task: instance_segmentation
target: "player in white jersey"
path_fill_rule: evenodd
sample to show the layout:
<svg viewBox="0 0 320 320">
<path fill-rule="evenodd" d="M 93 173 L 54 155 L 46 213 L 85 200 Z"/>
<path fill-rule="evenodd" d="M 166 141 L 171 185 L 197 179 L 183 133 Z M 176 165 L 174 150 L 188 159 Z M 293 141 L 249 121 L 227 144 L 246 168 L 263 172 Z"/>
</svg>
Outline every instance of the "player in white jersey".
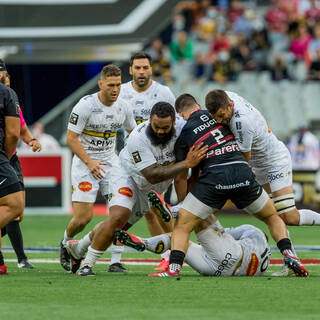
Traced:
<svg viewBox="0 0 320 320">
<path fill-rule="evenodd" d="M 64 237 L 60 245 L 60 261 L 63 269 L 70 270 L 68 253 L 65 248 L 66 241 L 70 240 L 86 226 L 92 218 L 93 214 L 93 207 L 99 189 L 104 196 L 108 199 L 110 185 L 114 176 L 113 173 L 119 165 L 119 161 L 115 151 L 115 144 L 117 131 L 123 126 L 130 133 L 136 126 L 132 111 L 127 102 L 122 99 L 118 98 L 121 84 L 121 72 L 120 68 L 114 65 L 108 65 L 103 67 L 98 83 L 100 91 L 94 94 L 83 97 L 74 107 L 70 116 L 67 133 L 67 142 L 74 155 L 71 172 L 73 193 L 72 198 L 74 211 L 74 215 L 67 227 L 64 233 Z"/>
<path fill-rule="evenodd" d="M 173 106 L 175 102 L 175 98 L 169 87 L 163 85 L 153 80 L 152 79 L 152 69 L 151 65 L 152 61 L 151 56 L 145 52 L 137 52 L 132 55 L 129 63 L 130 65 L 129 72 L 133 80 L 121 85 L 120 96 L 129 103 L 133 111 L 137 125 L 148 120 L 150 115 L 151 110 L 154 104 L 161 101 L 170 103 Z M 120 262 L 121 254 L 123 251 L 123 246 L 115 245 L 111 248 L 112 253 L 110 265 L 108 271 L 115 272 L 122 272 L 126 271 L 122 264 Z M 153 212 L 149 211 L 145 216 L 146 222 L 151 235 L 155 235 L 163 232 L 162 228 L 159 221 Z M 165 223 L 162 227 L 167 227 Z"/>
<path fill-rule="evenodd" d="M 189 246 L 186 253 L 185 262 L 202 275 L 211 276 L 259 276 L 263 275 L 269 265 L 271 252 L 268 243 L 266 235 L 259 229 L 251 225 L 242 225 L 238 227 L 224 229 L 219 222 L 214 222 L 214 217 L 210 218 L 201 222 L 195 229 L 198 244 L 189 241 Z M 124 244 L 134 248 L 139 251 L 147 250 L 159 254 L 171 248 L 171 234 L 164 234 L 149 238 L 140 238 L 127 232 L 119 229 L 116 233 L 116 237 Z M 151 274 L 149 276 L 157 276 L 160 274 Z"/>
<path fill-rule="evenodd" d="M 196 166 L 206 154 L 207 146 L 192 147 L 184 161 L 175 163 L 174 145 L 181 131 L 185 121 L 180 117 L 176 119 L 176 115 L 173 107 L 169 104 L 165 102 L 158 102 L 153 106 L 150 117 L 150 121 L 140 124 L 131 134 L 128 139 L 127 144 L 121 152 L 120 155 L 121 164 L 124 171 L 119 170 L 117 182 L 112 187 L 111 199 L 109 202 L 109 216 L 107 220 L 101 223 L 78 243 L 68 242 L 67 247 L 74 258 L 78 261 L 88 249 L 88 253 L 77 275 L 84 276 L 93 275 L 92 269 L 98 259 L 110 245 L 114 236 L 114 231 L 125 227 L 128 222 L 132 225 L 149 210 L 148 193 L 153 189 L 157 190 L 159 193 L 164 192 L 175 176 L 188 168 Z"/>
<path fill-rule="evenodd" d="M 228 124 L 235 137 L 240 149 L 252 168 L 257 180 L 271 196 L 278 213 L 287 225 L 297 226 L 302 225 L 320 225 L 320 214 L 308 209 L 303 209 L 297 210 L 293 193 L 292 176 L 292 165 L 290 153 L 283 143 L 273 134 L 260 112 L 256 109 L 247 101 L 236 93 L 219 90 L 213 90 L 206 95 L 206 106 L 211 115 L 219 122 L 224 124 Z M 292 272 L 284 267 L 281 271 L 275 274 L 279 276 L 288 275 Z"/>
</svg>

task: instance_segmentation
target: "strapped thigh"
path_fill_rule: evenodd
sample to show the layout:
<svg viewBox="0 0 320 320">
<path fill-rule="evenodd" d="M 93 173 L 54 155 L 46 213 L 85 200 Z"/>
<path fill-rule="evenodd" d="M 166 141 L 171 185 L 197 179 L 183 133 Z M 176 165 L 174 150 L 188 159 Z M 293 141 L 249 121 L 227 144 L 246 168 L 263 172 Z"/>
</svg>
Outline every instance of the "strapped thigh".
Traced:
<svg viewBox="0 0 320 320">
<path fill-rule="evenodd" d="M 289 193 L 291 194 L 288 194 L 272 198 L 274 205 L 279 215 L 280 214 L 290 211 L 296 207 L 295 204 L 294 194 L 293 193 Z"/>
</svg>

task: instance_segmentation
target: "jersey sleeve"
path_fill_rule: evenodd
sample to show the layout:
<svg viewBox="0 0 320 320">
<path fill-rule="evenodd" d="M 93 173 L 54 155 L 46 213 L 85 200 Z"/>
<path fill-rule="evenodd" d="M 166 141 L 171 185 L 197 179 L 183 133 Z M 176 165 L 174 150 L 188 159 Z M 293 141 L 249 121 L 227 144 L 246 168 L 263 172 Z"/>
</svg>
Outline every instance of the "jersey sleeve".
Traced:
<svg viewBox="0 0 320 320">
<path fill-rule="evenodd" d="M 7 116 L 20 117 L 20 108 L 18 99 L 16 94 L 15 91 L 9 88 L 5 88 L 4 101 L 4 115 Z"/>
<path fill-rule="evenodd" d="M 91 112 L 89 104 L 87 104 L 82 100 L 80 100 L 75 106 L 72 111 L 70 115 L 68 126 L 69 130 L 79 134 L 83 131 L 90 116 Z"/>
<path fill-rule="evenodd" d="M 126 131 L 132 131 L 136 126 L 136 122 L 134 117 L 132 108 L 130 108 L 130 106 L 127 102 L 125 108 L 126 111 L 126 115 L 125 120 L 123 125 Z"/>
<path fill-rule="evenodd" d="M 26 125 L 26 122 L 23 116 L 23 114 L 21 108 L 19 108 L 20 118 L 20 126 L 21 128 Z"/>
<path fill-rule="evenodd" d="M 135 134 L 133 137 L 132 133 L 129 137 L 126 147 L 137 169 L 140 171 L 156 163 L 157 161 L 154 155 L 144 140 L 141 135 Z"/>
<path fill-rule="evenodd" d="M 237 143 L 239 147 L 241 152 L 247 152 L 251 151 L 253 140 L 254 134 L 254 130 L 252 126 L 249 121 L 249 118 L 241 117 L 232 119 L 230 124 L 230 128 L 235 137 Z"/>
</svg>

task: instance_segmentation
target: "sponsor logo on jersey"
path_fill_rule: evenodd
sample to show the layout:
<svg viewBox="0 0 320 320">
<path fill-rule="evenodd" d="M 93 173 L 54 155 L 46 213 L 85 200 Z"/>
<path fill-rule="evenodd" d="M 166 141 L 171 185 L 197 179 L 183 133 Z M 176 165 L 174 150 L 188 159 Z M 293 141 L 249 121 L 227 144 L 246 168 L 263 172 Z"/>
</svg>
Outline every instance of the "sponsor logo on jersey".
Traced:
<svg viewBox="0 0 320 320">
<path fill-rule="evenodd" d="M 130 198 L 132 198 L 133 194 L 132 190 L 130 188 L 126 187 L 123 187 L 119 189 L 118 192 L 120 194 L 126 196 Z"/>
<path fill-rule="evenodd" d="M 135 120 L 138 125 L 146 121 L 148 120 L 146 119 L 144 119 L 144 118 L 140 116 L 136 116 L 135 119 Z"/>
<path fill-rule="evenodd" d="M 207 153 L 207 158 L 216 156 L 223 155 L 223 154 L 238 151 L 240 151 L 239 146 L 235 143 L 227 146 L 223 146 L 223 147 L 210 150 Z"/>
<path fill-rule="evenodd" d="M 241 122 L 236 122 L 236 128 L 237 130 L 241 130 L 242 129 L 242 125 Z"/>
<path fill-rule="evenodd" d="M 235 118 L 240 118 L 239 110 L 238 112 L 237 110 L 234 114 Z"/>
<path fill-rule="evenodd" d="M 108 193 L 110 194 L 106 194 L 105 197 L 106 200 L 109 201 L 114 197 L 114 194 L 112 193 Z"/>
<path fill-rule="evenodd" d="M 206 129 L 207 128 L 209 128 L 215 125 L 216 123 L 217 122 L 213 119 L 210 119 L 210 120 L 203 124 L 202 124 L 194 129 L 193 130 L 194 133 L 197 134 Z"/>
<path fill-rule="evenodd" d="M 132 155 L 135 163 L 138 163 L 142 161 L 140 154 L 137 150 L 136 152 L 133 152 Z"/>
<path fill-rule="evenodd" d="M 224 258 L 221 262 L 217 268 L 217 269 L 214 274 L 214 276 L 221 276 L 221 275 L 223 271 L 226 267 L 231 259 L 232 259 L 232 255 L 231 253 L 227 253 Z"/>
<path fill-rule="evenodd" d="M 79 115 L 73 112 L 72 112 L 70 116 L 69 122 L 74 125 L 77 125 L 78 120 L 79 116 Z"/>
<path fill-rule="evenodd" d="M 219 184 L 214 187 L 217 189 L 222 190 L 237 189 L 237 188 L 246 187 L 250 185 L 250 181 L 248 180 L 244 181 L 246 182 L 242 182 L 230 185 L 223 185 Z"/>
<path fill-rule="evenodd" d="M 240 143 L 243 143 L 243 135 L 242 131 L 237 131 L 238 137 L 238 139 Z"/>
<path fill-rule="evenodd" d="M 88 191 L 92 190 L 92 184 L 90 182 L 84 181 L 82 182 L 80 182 L 78 186 L 78 189 L 83 192 L 90 192 Z"/>
<path fill-rule="evenodd" d="M 257 257 L 255 253 L 252 253 L 251 255 L 251 259 L 246 272 L 246 276 L 252 276 L 256 273 L 259 263 L 258 257 Z"/>
<path fill-rule="evenodd" d="M 155 253 L 161 254 L 163 252 L 164 248 L 164 243 L 163 241 L 159 241 L 157 245 L 156 244 Z"/>
<path fill-rule="evenodd" d="M 281 172 L 279 173 L 271 173 L 267 175 L 267 178 L 269 182 L 272 182 L 276 180 L 281 179 L 290 175 L 291 173 L 290 171 L 286 173 Z"/>
</svg>

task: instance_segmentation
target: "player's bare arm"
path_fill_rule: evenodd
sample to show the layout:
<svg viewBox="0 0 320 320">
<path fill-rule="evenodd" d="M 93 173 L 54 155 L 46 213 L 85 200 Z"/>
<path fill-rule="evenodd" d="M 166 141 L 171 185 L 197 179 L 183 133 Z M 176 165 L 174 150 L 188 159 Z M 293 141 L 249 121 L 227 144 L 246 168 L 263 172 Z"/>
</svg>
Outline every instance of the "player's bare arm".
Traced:
<svg viewBox="0 0 320 320">
<path fill-rule="evenodd" d="M 102 179 L 103 177 L 103 173 L 105 173 L 105 170 L 100 166 L 105 164 L 106 163 L 98 160 L 91 159 L 86 152 L 83 147 L 80 141 L 79 140 L 79 134 L 70 130 L 67 130 L 67 143 L 73 153 L 75 153 L 79 158 L 82 161 L 86 164 L 92 175 L 95 179 Z"/>
<path fill-rule="evenodd" d="M 31 147 L 33 152 L 40 152 L 42 148 L 41 144 L 38 140 L 34 138 L 31 132 L 27 126 L 28 125 L 24 125 L 24 126 L 20 128 L 20 139 L 25 143 Z"/>
<path fill-rule="evenodd" d="M 208 149 L 208 146 L 200 144 L 199 145 L 191 147 L 187 155 L 186 159 L 171 166 L 160 166 L 156 163 L 140 171 L 143 175 L 151 184 L 155 184 L 166 180 L 174 178 L 175 176 L 189 168 L 192 168 L 198 165 L 203 158 L 206 157 L 206 153 Z"/>
<path fill-rule="evenodd" d="M 184 170 L 184 171 L 177 175 L 174 180 L 174 184 L 177 195 L 178 200 L 179 202 L 183 201 L 188 191 L 188 181 L 187 183 L 188 170 Z"/>
<path fill-rule="evenodd" d="M 17 146 L 20 135 L 20 119 L 17 117 L 10 116 L 6 116 L 5 119 L 5 129 L 6 133 L 5 134 L 6 139 L 5 137 L 4 149 L 9 159 L 11 158 Z"/>
<path fill-rule="evenodd" d="M 243 155 L 246 161 L 249 162 L 251 158 L 251 151 L 247 151 L 249 152 L 242 152 Z"/>
</svg>

